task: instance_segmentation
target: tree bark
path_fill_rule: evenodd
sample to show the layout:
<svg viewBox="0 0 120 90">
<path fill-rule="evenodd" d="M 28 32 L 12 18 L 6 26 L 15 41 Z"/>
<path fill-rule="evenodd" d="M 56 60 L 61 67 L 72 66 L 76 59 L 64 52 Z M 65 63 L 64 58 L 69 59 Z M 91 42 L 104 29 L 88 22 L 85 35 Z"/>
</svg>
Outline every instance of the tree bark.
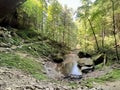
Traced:
<svg viewBox="0 0 120 90">
<path fill-rule="evenodd" d="M 102 48 L 104 48 L 104 44 L 105 32 L 105 26 L 103 22 L 102 25 Z"/>
<path fill-rule="evenodd" d="M 89 23 L 94 36 L 96 44 L 97 50 L 98 51 L 99 51 L 99 47 L 96 35 L 94 31 L 94 29 L 91 22 L 89 18 L 87 16 L 87 19 Z"/>
<path fill-rule="evenodd" d="M 117 46 L 117 40 L 115 30 L 116 29 L 115 26 L 115 19 L 114 8 L 114 4 L 113 0 L 111 0 L 112 4 L 112 12 L 113 16 L 112 14 L 113 18 L 112 16 L 113 22 L 113 34 L 114 36 L 115 46 Z M 116 52 L 116 56 L 118 62 L 119 60 L 118 47 L 115 47 Z"/>
</svg>

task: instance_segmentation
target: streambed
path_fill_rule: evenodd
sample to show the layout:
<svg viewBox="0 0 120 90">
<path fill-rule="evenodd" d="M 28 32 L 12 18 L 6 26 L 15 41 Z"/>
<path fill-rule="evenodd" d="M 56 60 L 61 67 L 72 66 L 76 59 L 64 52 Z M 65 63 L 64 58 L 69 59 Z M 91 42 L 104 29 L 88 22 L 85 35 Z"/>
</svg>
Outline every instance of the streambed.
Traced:
<svg viewBox="0 0 120 90">
<path fill-rule="evenodd" d="M 50 61 L 46 62 L 44 66 L 47 74 L 49 76 L 47 77 L 54 78 L 68 78 L 77 79 L 81 79 L 83 76 L 82 69 L 88 69 L 89 67 L 86 68 L 85 66 L 81 66 L 83 67 L 79 66 L 78 60 L 79 62 L 80 59 L 76 53 L 69 53 L 71 54 L 66 54 L 64 57 L 64 58 L 63 62 L 59 63 L 51 62 Z M 91 70 L 91 67 L 90 68 Z"/>
</svg>

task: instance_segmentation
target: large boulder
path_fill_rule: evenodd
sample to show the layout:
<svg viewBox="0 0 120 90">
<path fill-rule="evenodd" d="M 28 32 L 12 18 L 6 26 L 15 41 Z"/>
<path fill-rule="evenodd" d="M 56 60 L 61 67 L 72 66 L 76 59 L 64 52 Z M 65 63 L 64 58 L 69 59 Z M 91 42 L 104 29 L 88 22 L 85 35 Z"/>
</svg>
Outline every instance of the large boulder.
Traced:
<svg viewBox="0 0 120 90">
<path fill-rule="evenodd" d="M 78 66 L 81 70 L 83 73 L 87 73 L 94 70 L 94 62 L 91 55 L 87 53 L 83 52 L 80 51 L 78 54 L 79 58 L 78 62 L 77 60 Z"/>
<path fill-rule="evenodd" d="M 78 66 L 82 69 L 80 70 L 84 73 L 87 73 L 93 71 L 94 69 L 94 63 L 92 59 L 91 58 L 87 58 L 83 57 L 85 58 L 80 58 L 78 61 Z"/>
<path fill-rule="evenodd" d="M 90 66 L 94 65 L 94 63 L 92 59 L 91 58 L 87 58 L 83 57 L 85 58 L 81 58 L 78 60 L 78 64 L 81 66 Z"/>
</svg>

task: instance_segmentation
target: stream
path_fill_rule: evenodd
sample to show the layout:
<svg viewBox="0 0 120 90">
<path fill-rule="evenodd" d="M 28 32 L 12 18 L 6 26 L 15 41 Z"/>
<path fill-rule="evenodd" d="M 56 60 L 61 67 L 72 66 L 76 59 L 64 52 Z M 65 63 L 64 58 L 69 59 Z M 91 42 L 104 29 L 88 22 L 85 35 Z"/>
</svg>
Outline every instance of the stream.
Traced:
<svg viewBox="0 0 120 90">
<path fill-rule="evenodd" d="M 59 63 L 50 62 L 46 62 L 46 64 L 44 65 L 46 72 L 48 76 L 48 77 L 53 78 L 62 78 L 60 77 L 66 78 L 77 79 L 81 79 L 83 76 L 82 69 L 85 69 L 83 70 L 88 69 L 89 69 L 89 68 L 89 67 L 84 67 L 86 66 L 79 67 L 78 62 L 82 61 L 83 64 L 82 58 L 81 60 L 76 53 L 72 52 L 71 53 L 64 55 L 64 59 L 63 62 Z M 91 59 L 86 59 L 86 60 L 90 60 Z M 83 59 L 85 60 L 85 58 Z M 90 66 L 90 68 L 90 70 L 91 68 Z"/>
</svg>

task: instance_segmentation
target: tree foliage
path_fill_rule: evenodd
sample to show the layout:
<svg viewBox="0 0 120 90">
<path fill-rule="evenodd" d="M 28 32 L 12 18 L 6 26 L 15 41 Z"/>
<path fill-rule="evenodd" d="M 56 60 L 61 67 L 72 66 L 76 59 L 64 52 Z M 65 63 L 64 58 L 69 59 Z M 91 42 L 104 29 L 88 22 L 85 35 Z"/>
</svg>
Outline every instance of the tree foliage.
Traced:
<svg viewBox="0 0 120 90">
<path fill-rule="evenodd" d="M 73 14 L 71 9 L 68 9 L 67 6 L 63 7 L 57 0 L 48 0 L 50 1 L 44 0 L 27 0 L 22 6 L 17 9 L 18 17 L 19 26 L 21 26 L 23 28 L 33 28 L 37 30 L 39 34 L 55 41 L 59 42 L 64 45 L 65 44 L 69 46 L 70 47 L 74 45 L 74 47 L 76 42 L 71 41 L 75 39 L 76 39 L 77 29 L 77 28 L 73 20 L 72 14 Z"/>
<path fill-rule="evenodd" d="M 119 46 L 119 37 L 120 39 L 119 32 L 119 15 L 118 16 L 119 12 L 120 9 L 118 8 L 120 4 L 120 2 L 116 0 L 112 0 L 112 3 L 111 0 L 96 0 L 95 2 L 91 3 L 89 2 L 93 0 L 82 0 L 83 5 L 79 7 L 77 11 L 77 19 L 81 25 L 84 27 L 79 27 L 80 32 L 78 33 L 80 34 L 79 37 L 80 37 L 79 39 L 83 39 L 82 37 L 86 38 L 82 42 L 79 40 L 81 45 L 83 45 L 82 47 L 86 46 L 87 50 L 90 49 L 92 44 L 93 46 L 98 43 L 94 41 L 93 40 L 94 34 L 95 32 L 96 38 L 97 36 L 96 40 L 98 41 L 99 48 L 100 47 L 99 51 L 106 52 L 106 53 L 110 52 L 106 50 L 111 50 L 111 54 L 114 50 L 115 52 L 115 46 Z M 92 30 L 91 25 L 93 28 L 94 32 L 94 33 L 92 33 L 91 32 Z M 117 47 L 117 50 L 116 50 L 118 53 L 120 49 Z M 89 20 L 89 21 L 86 20 L 86 16 Z M 117 52 L 117 59 L 119 55 Z M 89 22 L 90 20 L 91 24 L 90 26 Z M 86 42 L 87 43 L 83 43 L 85 42 Z M 113 5 L 114 3 L 114 7 Z M 82 33 L 84 34 L 81 34 Z"/>
<path fill-rule="evenodd" d="M 59 0 L 27 0 L 26 2 L 19 7 L 16 11 L 13 16 L 16 20 L 18 24 L 19 28 L 32 28 L 40 35 L 56 42 L 60 42 L 62 46 L 66 45 L 72 48 L 74 48 L 78 45 L 81 50 L 86 51 L 91 51 L 95 50 L 96 51 L 103 52 L 112 53 L 116 51 L 117 53 L 117 59 L 119 55 L 119 50 L 120 43 L 119 38 L 120 40 L 120 10 L 119 5 L 120 7 L 120 1 L 118 0 L 95 0 L 93 3 L 93 0 L 81 0 L 81 6 L 75 11 L 76 18 L 72 19 L 74 14 L 72 10 L 66 6 L 62 6 L 58 1 Z"/>
</svg>

